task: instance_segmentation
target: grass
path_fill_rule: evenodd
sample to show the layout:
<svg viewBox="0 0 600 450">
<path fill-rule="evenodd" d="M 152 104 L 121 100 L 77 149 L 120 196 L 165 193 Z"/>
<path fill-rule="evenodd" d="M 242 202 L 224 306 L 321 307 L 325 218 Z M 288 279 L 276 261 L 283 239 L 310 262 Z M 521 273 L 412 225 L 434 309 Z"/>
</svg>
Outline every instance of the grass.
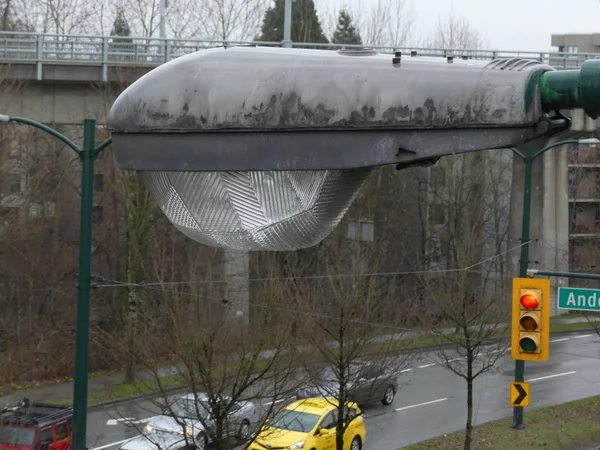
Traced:
<svg viewBox="0 0 600 450">
<path fill-rule="evenodd" d="M 569 324 L 557 324 L 551 325 L 551 332 L 562 332 L 580 330 L 591 330 L 600 329 L 600 321 L 596 321 L 594 322 L 585 322 Z"/>
<path fill-rule="evenodd" d="M 107 387 L 99 391 L 89 393 L 88 404 L 91 405 L 116 400 L 120 400 L 154 392 L 160 392 L 172 388 L 183 387 L 186 383 L 185 377 L 180 374 L 173 374 L 146 380 L 136 381 L 132 383 L 121 383 Z M 53 403 L 65 405 L 71 405 L 73 400 L 71 396 L 52 400 Z M 258 370 L 263 368 L 273 359 L 266 358 L 257 361 L 252 367 Z M 218 376 L 222 375 L 224 371 L 237 369 L 231 366 L 221 366 L 215 368 L 215 372 Z"/>
<path fill-rule="evenodd" d="M 600 444 L 600 422 L 598 418 L 600 411 L 600 396 L 596 396 L 530 412 L 526 411 L 525 418 L 526 429 L 520 430 L 511 429 L 512 418 L 495 421 L 478 426 L 473 429 L 472 449 L 481 450 L 492 449 L 505 450 L 526 450 L 540 448 L 547 450 L 578 449 L 587 449 Z M 410 450 L 430 450 L 459 449 L 463 448 L 464 438 L 464 432 L 457 432 L 412 445 L 404 448 Z"/>
<path fill-rule="evenodd" d="M 125 383 L 121 383 L 107 387 L 100 391 L 89 393 L 88 402 L 91 405 L 113 400 L 122 399 L 139 395 L 151 392 L 156 392 L 165 389 L 183 386 L 185 382 L 182 376 L 178 375 L 167 375 L 160 378 L 160 386 L 158 380 L 154 379 L 143 381 L 137 381 L 131 384 Z M 65 398 L 53 399 L 51 402 L 63 405 L 68 405 L 72 404 L 72 397 L 63 397 Z"/>
<path fill-rule="evenodd" d="M 583 317 L 590 316 L 590 315 L 583 312 L 577 312 L 569 313 L 571 312 L 567 312 L 559 314 L 558 314 L 552 317 L 552 319 L 556 319 L 575 318 L 579 318 Z"/>
</svg>

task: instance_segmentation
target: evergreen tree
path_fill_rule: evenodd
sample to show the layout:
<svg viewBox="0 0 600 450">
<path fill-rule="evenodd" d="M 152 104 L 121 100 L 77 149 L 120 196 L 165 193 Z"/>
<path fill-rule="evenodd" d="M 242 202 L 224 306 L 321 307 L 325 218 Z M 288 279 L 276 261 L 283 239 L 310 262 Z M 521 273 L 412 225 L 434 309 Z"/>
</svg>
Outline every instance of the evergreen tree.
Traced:
<svg viewBox="0 0 600 450">
<path fill-rule="evenodd" d="M 291 38 L 293 42 L 320 43 L 328 43 L 329 41 L 323 33 L 322 27 L 316 11 L 314 0 L 295 0 L 292 4 L 292 13 Z M 263 20 L 263 24 L 261 30 L 261 35 L 257 40 L 272 42 L 281 42 L 283 39 L 284 17 L 284 4 L 285 0 L 275 0 L 275 5 L 266 11 Z"/>
<path fill-rule="evenodd" d="M 349 13 L 345 10 L 340 10 L 337 27 L 332 38 L 332 42 L 338 44 L 361 45 L 362 41 L 359 33 L 352 23 L 352 19 Z"/>
<path fill-rule="evenodd" d="M 131 31 L 123 9 L 118 7 L 116 15 L 110 35 L 113 36 L 131 36 Z M 130 43 L 134 41 L 131 39 L 119 39 L 116 43 Z"/>
</svg>

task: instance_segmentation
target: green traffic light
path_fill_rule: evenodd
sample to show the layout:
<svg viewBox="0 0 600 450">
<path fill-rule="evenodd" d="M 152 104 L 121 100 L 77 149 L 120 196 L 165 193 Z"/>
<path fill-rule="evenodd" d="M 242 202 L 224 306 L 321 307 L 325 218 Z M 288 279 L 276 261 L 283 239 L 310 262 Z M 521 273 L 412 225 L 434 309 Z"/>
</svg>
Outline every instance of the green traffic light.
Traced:
<svg viewBox="0 0 600 450">
<path fill-rule="evenodd" d="M 528 352 L 532 352 L 536 350 L 537 346 L 533 339 L 532 339 L 528 337 L 524 337 L 526 338 L 521 339 L 519 343 L 521 348 L 525 351 Z"/>
</svg>

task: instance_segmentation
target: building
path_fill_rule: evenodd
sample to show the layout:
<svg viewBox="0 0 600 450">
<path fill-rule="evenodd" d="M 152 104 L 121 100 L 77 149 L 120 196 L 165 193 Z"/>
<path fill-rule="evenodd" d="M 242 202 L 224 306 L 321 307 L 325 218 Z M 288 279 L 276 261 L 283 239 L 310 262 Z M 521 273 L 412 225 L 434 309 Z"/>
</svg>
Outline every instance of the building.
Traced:
<svg viewBox="0 0 600 450">
<path fill-rule="evenodd" d="M 597 59 L 600 55 L 600 33 L 597 34 L 553 34 L 551 37 L 551 45 L 557 49 L 555 50 L 561 54 L 559 55 L 555 53 L 550 55 L 549 63 L 555 67 L 572 68 L 579 67 L 586 59 Z"/>
<path fill-rule="evenodd" d="M 600 273 L 600 148 L 579 147 L 575 144 L 569 151 L 569 191 L 568 195 L 569 203 L 569 270 L 573 272 Z M 600 287 L 600 283 L 591 283 L 587 281 L 572 279 L 569 284 L 574 285 Z"/>
<path fill-rule="evenodd" d="M 551 44 L 553 47 L 557 47 L 557 51 L 563 53 L 575 54 L 579 53 L 588 54 L 600 54 L 600 33 L 595 34 L 553 34 L 551 37 Z"/>
</svg>

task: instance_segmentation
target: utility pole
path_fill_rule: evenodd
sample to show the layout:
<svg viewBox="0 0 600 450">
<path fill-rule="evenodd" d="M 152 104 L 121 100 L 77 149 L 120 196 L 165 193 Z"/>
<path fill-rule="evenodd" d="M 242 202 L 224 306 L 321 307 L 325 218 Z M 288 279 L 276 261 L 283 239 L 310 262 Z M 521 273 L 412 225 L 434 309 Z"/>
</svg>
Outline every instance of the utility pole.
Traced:
<svg viewBox="0 0 600 450">
<path fill-rule="evenodd" d="M 522 220 L 521 249 L 519 271 L 519 278 L 526 278 L 528 275 L 528 267 L 530 236 L 531 206 L 533 165 L 535 160 L 549 150 L 559 146 L 572 144 L 585 145 L 596 145 L 600 144 L 599 140 L 595 138 L 587 138 L 589 139 L 570 140 L 566 140 L 554 143 L 536 151 L 532 143 L 526 143 L 524 154 L 515 148 L 510 148 L 514 155 L 524 161 L 525 167 Z M 516 406 L 513 410 L 513 428 L 518 429 L 524 428 L 523 418 L 524 414 L 524 407 Z M 525 360 L 515 360 L 514 381 L 518 383 L 524 382 L 525 370 Z"/>
<path fill-rule="evenodd" d="M 166 29 L 165 31 L 166 14 L 167 0 L 160 0 L 160 12 L 159 10 L 160 18 L 159 26 L 160 38 L 162 39 L 166 39 Z"/>
<path fill-rule="evenodd" d="M 291 33 L 291 29 L 292 7 L 292 0 L 285 0 L 284 13 L 284 22 L 283 39 L 282 46 L 286 48 L 292 48 Z"/>
</svg>

